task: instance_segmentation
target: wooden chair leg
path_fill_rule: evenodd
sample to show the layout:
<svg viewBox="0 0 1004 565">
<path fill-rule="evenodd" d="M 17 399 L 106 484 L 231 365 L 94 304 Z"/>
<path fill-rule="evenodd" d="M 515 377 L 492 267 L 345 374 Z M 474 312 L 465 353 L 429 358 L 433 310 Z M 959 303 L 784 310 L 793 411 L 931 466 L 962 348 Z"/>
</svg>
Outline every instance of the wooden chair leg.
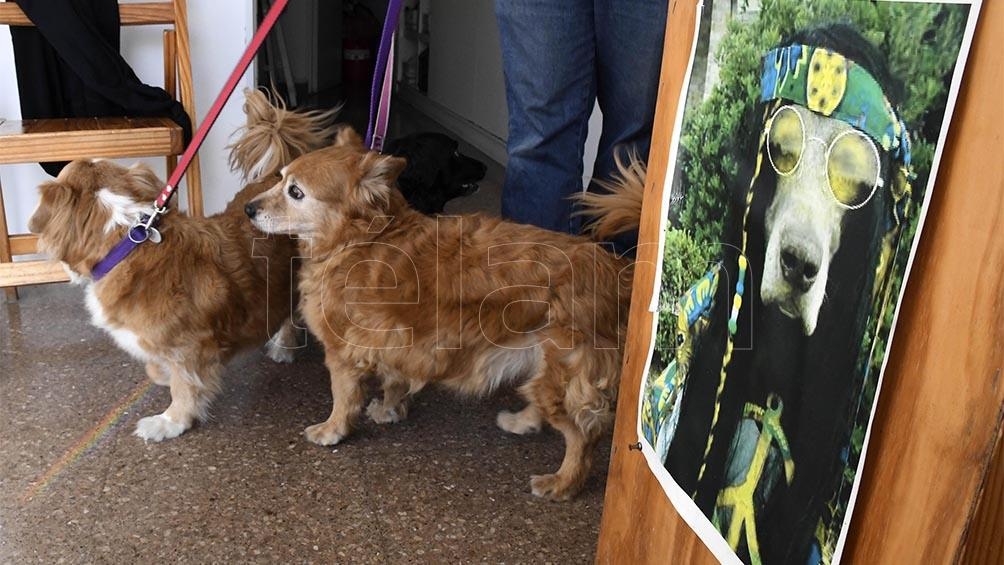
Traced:
<svg viewBox="0 0 1004 565">
<path fill-rule="evenodd" d="M 191 62 L 191 51 L 186 0 L 173 0 L 175 16 L 175 23 L 178 83 L 180 92 L 181 102 L 192 121 L 193 130 L 197 128 Z M 185 176 L 188 189 L 188 214 L 193 217 L 203 217 L 203 203 L 199 160 L 197 155 L 191 162 Z"/>
<path fill-rule="evenodd" d="M 12 255 L 11 251 L 10 238 L 3 199 L 2 183 L 0 186 L 0 262 L 8 263 L 12 262 Z M 4 289 L 8 303 L 18 300 L 18 292 L 17 287 L 7 287 Z"/>
<path fill-rule="evenodd" d="M 199 157 L 196 155 L 192 160 L 184 177 L 187 184 L 188 206 L 188 212 L 191 217 L 204 217 L 204 206 L 202 189 L 201 184 L 201 175 Z"/>
<path fill-rule="evenodd" d="M 163 37 L 164 71 L 165 75 L 164 82 L 164 87 L 166 91 L 173 99 L 177 99 L 177 55 L 176 32 L 173 30 L 164 30 Z M 177 156 L 172 155 L 166 157 L 166 177 L 170 177 L 174 170 L 177 164 Z"/>
</svg>

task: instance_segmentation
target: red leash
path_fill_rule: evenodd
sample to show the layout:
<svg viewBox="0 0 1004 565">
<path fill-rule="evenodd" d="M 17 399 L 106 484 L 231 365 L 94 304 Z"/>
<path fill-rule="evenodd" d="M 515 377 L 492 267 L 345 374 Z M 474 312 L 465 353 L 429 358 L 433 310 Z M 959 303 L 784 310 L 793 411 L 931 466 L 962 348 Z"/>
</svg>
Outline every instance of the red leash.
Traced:
<svg viewBox="0 0 1004 565">
<path fill-rule="evenodd" d="M 190 164 L 235 88 L 287 4 L 289 0 L 275 0 L 252 39 L 179 161 L 177 166 L 169 178 L 166 185 L 157 198 L 150 213 L 142 217 L 139 223 L 131 228 L 124 239 L 120 242 L 100 261 L 92 268 L 92 277 L 94 281 L 100 280 L 140 244 L 148 240 L 156 243 L 160 241 L 160 235 L 156 228 L 160 217 L 168 211 L 167 205 Z"/>
<path fill-rule="evenodd" d="M 190 164 L 235 88 L 287 4 L 289 0 L 276 0 L 266 15 L 247 48 L 228 79 L 179 161 L 177 167 L 168 180 L 167 184 L 155 202 L 156 213 L 163 213 L 160 209 L 164 207 L 172 196 Z"/>
</svg>

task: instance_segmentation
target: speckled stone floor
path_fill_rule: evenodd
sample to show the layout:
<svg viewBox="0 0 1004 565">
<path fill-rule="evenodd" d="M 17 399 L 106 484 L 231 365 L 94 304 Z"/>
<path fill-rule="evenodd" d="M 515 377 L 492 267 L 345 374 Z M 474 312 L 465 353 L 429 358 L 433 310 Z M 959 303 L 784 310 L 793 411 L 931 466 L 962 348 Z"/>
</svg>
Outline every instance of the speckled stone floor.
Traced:
<svg viewBox="0 0 1004 565">
<path fill-rule="evenodd" d="M 0 563 L 46 562 L 237 562 L 402 563 L 425 562 L 586 563 L 593 560 L 610 443 L 604 442 L 584 493 L 570 503 L 543 502 L 529 494 L 528 475 L 556 470 L 562 455 L 561 436 L 551 431 L 525 438 L 498 431 L 493 422 L 498 409 L 520 407 L 512 395 L 467 402 L 431 388 L 420 394 L 406 423 L 379 427 L 367 421 L 350 440 L 334 449 L 308 444 L 299 433 L 306 425 L 323 420 L 329 412 L 330 394 L 319 350 L 311 345 L 293 365 L 276 365 L 257 351 L 235 361 L 228 369 L 225 391 L 213 407 L 213 420 L 168 443 L 147 444 L 130 434 L 138 418 L 163 411 L 170 399 L 167 389 L 148 385 L 142 368 L 89 324 L 80 288 L 63 285 L 23 289 L 20 303 L 0 305 Z"/>
</svg>

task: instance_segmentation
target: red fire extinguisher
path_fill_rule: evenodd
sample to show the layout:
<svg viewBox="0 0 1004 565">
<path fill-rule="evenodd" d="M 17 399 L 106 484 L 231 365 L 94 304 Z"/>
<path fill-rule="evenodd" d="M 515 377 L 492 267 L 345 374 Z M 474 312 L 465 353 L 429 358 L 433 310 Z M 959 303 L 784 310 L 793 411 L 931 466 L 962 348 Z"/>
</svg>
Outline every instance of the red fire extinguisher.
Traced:
<svg viewBox="0 0 1004 565">
<path fill-rule="evenodd" d="M 343 38 L 342 43 L 343 63 L 342 67 L 343 75 L 343 81 L 347 84 L 369 84 L 371 79 L 375 60 L 375 51 L 379 37 L 381 26 L 379 21 L 370 10 L 357 1 L 346 1 L 343 10 Z"/>
</svg>

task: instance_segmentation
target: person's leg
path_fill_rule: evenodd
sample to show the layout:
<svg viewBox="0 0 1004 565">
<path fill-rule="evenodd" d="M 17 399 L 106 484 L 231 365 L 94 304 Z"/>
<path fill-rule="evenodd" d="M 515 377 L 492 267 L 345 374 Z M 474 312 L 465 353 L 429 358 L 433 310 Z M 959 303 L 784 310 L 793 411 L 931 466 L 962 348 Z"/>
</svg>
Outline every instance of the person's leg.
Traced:
<svg viewBox="0 0 1004 565">
<path fill-rule="evenodd" d="M 647 160 L 650 144 L 661 66 L 667 7 L 667 0 L 595 0 L 595 29 L 597 45 L 597 92 L 600 108 L 603 114 L 603 125 L 593 175 L 594 179 L 609 179 L 616 172 L 615 151 L 627 158 L 629 151 L 635 151 L 640 159 Z M 636 234 L 616 240 L 618 250 L 622 252 L 633 246 L 631 239 L 638 239 Z M 588 190 L 594 191 L 599 188 L 591 182 Z"/>
<path fill-rule="evenodd" d="M 615 170 L 614 151 L 621 147 L 636 150 L 642 159 L 647 159 L 654 116 L 662 57 L 667 5 L 667 0 L 595 0 L 595 18 L 597 49 L 597 95 L 603 118 L 603 126 L 594 171 L 594 178 L 608 178 Z"/>
<path fill-rule="evenodd" d="M 508 160 L 502 196 L 502 215 L 512 220 L 564 232 L 570 231 L 571 204 L 566 197 L 581 190 L 583 148 L 588 129 L 588 118 L 595 101 L 595 68 L 592 0 L 497 0 L 495 8 L 500 34 L 509 115 Z"/>
</svg>

